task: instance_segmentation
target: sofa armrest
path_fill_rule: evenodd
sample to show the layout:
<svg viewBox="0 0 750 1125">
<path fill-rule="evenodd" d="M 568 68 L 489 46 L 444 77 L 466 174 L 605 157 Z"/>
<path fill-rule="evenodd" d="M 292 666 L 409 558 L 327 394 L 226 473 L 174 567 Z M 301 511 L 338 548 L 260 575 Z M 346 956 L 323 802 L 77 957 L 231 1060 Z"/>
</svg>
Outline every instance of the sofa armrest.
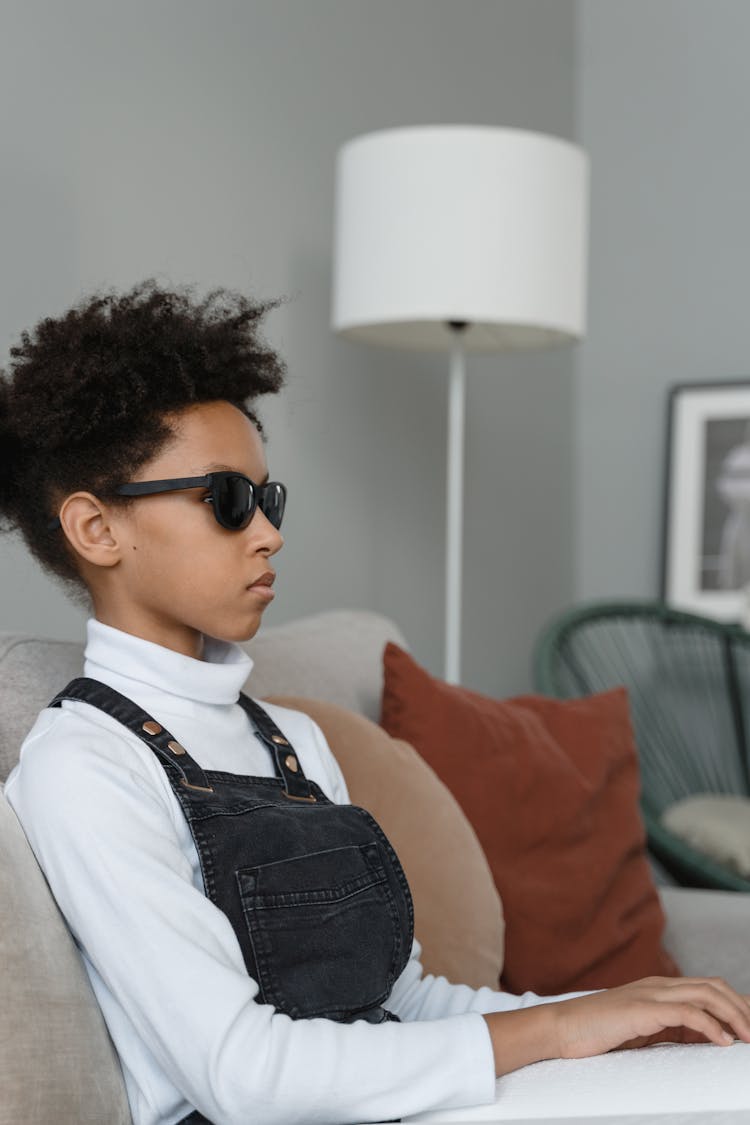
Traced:
<svg viewBox="0 0 750 1125">
<path fill-rule="evenodd" d="M 750 996 L 750 895 L 740 892 L 661 886 L 659 892 L 667 918 L 664 940 L 665 946 L 678 962 L 684 974 L 690 976 L 722 976 L 739 992 Z"/>
</svg>

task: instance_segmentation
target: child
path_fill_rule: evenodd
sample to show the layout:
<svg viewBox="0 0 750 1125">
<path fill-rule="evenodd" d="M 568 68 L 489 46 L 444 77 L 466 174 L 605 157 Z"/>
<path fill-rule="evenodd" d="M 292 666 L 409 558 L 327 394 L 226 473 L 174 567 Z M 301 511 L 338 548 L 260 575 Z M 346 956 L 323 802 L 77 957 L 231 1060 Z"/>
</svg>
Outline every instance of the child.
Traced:
<svg viewBox="0 0 750 1125">
<path fill-rule="evenodd" d="M 422 976 L 408 887 L 394 852 L 371 816 L 349 804 L 343 778 L 319 728 L 304 714 L 255 702 L 240 694 L 252 663 L 239 644 L 253 637 L 274 594 L 273 558 L 280 549 L 286 489 L 269 478 L 254 400 L 281 386 L 283 365 L 257 334 L 266 305 L 220 290 L 198 303 L 189 291 L 169 292 L 149 281 L 120 296 L 96 296 L 23 336 L 0 386 L 0 510 L 42 565 L 90 608 L 83 675 L 39 714 L 4 788 L 78 945 L 119 1056 L 135 1125 L 210 1121 L 217 1125 L 378 1122 L 434 1108 L 492 1102 L 495 1076 L 543 1058 L 583 1056 L 691 1032 L 718 1044 L 750 1037 L 750 1005 L 721 980 L 652 979 L 606 991 L 562 997 L 514 996 Z"/>
</svg>

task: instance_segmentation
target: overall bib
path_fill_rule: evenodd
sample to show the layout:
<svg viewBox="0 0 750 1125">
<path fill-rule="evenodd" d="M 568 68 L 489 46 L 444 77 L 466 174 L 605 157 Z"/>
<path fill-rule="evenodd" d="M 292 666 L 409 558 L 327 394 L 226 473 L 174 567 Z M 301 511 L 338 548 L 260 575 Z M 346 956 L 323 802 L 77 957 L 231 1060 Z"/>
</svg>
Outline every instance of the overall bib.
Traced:
<svg viewBox="0 0 750 1125">
<path fill-rule="evenodd" d="M 97 707 L 128 728 L 154 752 L 187 819 L 198 855 L 207 896 L 227 915 L 236 934 L 249 975 L 259 984 L 258 999 L 295 1019 L 321 1017 L 341 1022 L 398 1020 L 383 1005 L 409 959 L 413 937 L 413 906 L 405 874 L 390 843 L 370 813 L 354 805 L 334 805 L 316 783 L 307 779 L 292 746 L 264 710 L 242 692 L 238 700 L 251 721 L 255 734 L 270 753 L 276 776 L 267 778 L 203 769 L 161 723 L 124 696 L 100 681 L 84 677 L 72 680 L 48 705 L 59 706 L 64 699 L 80 700 Z M 207 1122 L 197 1110 L 179 1124 Z"/>
</svg>

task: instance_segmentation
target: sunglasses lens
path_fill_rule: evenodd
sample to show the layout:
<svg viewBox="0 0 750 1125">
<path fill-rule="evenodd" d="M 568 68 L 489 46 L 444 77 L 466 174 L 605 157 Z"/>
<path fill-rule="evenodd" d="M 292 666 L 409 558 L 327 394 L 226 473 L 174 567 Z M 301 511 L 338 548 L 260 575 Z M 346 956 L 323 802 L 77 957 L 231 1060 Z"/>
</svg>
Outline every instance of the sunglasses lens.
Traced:
<svg viewBox="0 0 750 1125">
<path fill-rule="evenodd" d="M 283 484 L 276 482 L 271 482 L 259 488 L 259 507 L 272 526 L 277 529 L 280 527 L 284 514 L 286 498 L 286 490 Z"/>
<path fill-rule="evenodd" d="M 230 474 L 221 477 L 214 492 L 214 500 L 216 512 L 220 523 L 227 528 L 235 530 L 242 529 L 249 524 L 255 509 L 255 499 L 252 485 L 245 477 Z"/>
</svg>

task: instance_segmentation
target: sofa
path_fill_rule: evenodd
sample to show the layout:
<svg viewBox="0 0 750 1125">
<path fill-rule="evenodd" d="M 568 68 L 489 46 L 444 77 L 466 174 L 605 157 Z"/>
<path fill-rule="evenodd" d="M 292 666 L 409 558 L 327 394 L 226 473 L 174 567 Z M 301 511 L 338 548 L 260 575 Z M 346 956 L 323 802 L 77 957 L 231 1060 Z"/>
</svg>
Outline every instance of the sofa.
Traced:
<svg viewBox="0 0 750 1125">
<path fill-rule="evenodd" d="M 79 954 L 11 807 L 2 799 L 0 806 L 2 912 L 0 919 L 4 1007 L 0 1045 L 0 1125 L 73 1125 L 128 1125 L 131 1121 L 117 1057 L 92 992 Z M 391 620 L 368 612 L 338 610 L 267 628 L 246 646 L 256 663 L 246 689 L 257 698 L 299 697 L 323 701 L 377 723 L 382 685 L 382 653 L 387 640 L 407 648 L 405 637 Z M 746 956 L 750 901 L 742 894 L 661 886 L 660 895 L 668 919 L 663 942 L 688 975 L 722 975 L 741 991 L 750 994 L 750 965 Z M 6 633 L 0 635 L 0 777 L 3 781 L 17 759 L 20 744 L 35 718 L 59 688 L 81 672 L 83 644 Z M 435 914 L 424 927 L 439 930 L 442 921 Z M 491 912 L 485 920 L 491 935 L 498 919 Z M 428 946 L 430 933 L 416 934 Z"/>
</svg>

